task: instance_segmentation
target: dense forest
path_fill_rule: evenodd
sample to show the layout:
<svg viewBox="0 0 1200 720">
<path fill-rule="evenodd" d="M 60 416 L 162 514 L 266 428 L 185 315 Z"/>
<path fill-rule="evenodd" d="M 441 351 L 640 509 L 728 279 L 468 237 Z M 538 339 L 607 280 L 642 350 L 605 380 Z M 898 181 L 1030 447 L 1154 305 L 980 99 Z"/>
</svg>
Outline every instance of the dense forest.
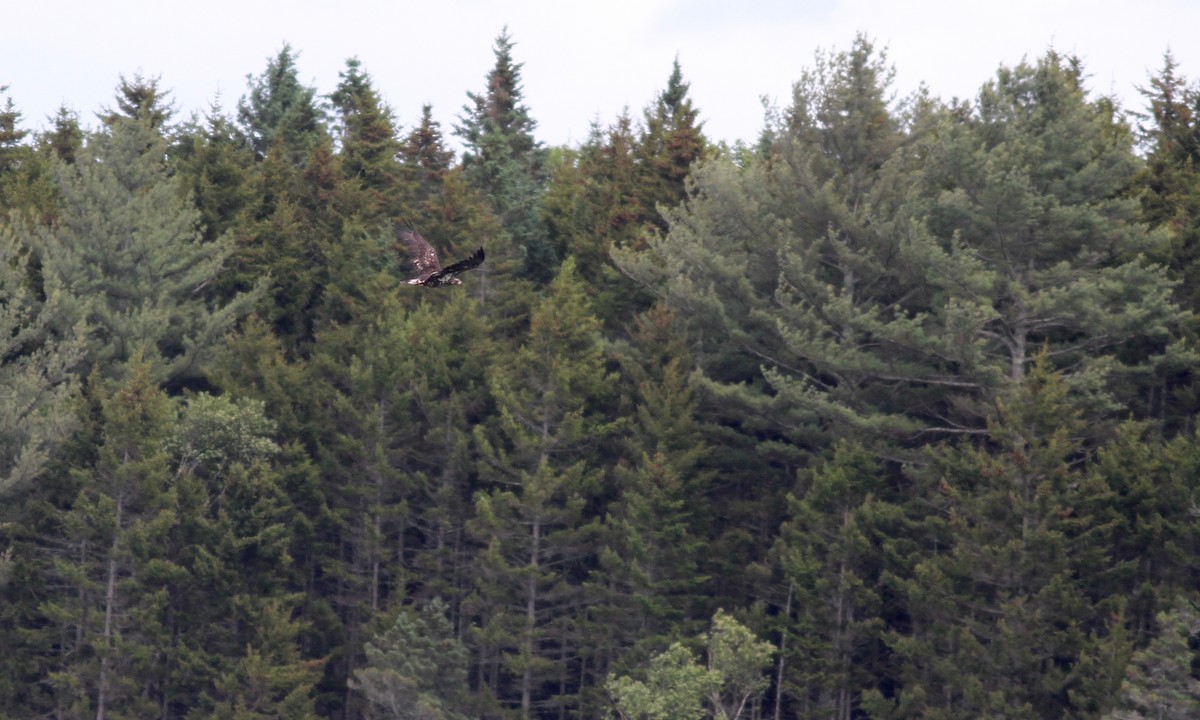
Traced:
<svg viewBox="0 0 1200 720">
<path fill-rule="evenodd" d="M 251 76 L 235 107 L 181 112 L 159 77 L 118 77 L 113 101 L 87 123 L 66 106 L 36 132 L 10 98 L 0 111 L 0 717 L 24 718 L 762 719 L 1200 718 L 1200 324 L 1200 94 L 1167 53 L 1133 109 L 1090 91 L 1082 62 L 1055 52 L 995 73 L 970 100 L 896 94 L 887 55 L 861 36 L 844 51 L 818 52 L 785 105 L 767 107 L 760 136 L 732 146 L 709 140 L 678 61 L 643 110 L 596 121 L 578 146 L 546 147 L 524 97 L 514 41 L 505 30 L 452 128 L 441 127 L 427 105 L 402 122 L 354 58 L 327 95 L 303 83 L 288 45 Z M 410 222 L 450 260 L 485 246 L 488 260 L 457 288 L 416 288 L 395 225 Z"/>
</svg>

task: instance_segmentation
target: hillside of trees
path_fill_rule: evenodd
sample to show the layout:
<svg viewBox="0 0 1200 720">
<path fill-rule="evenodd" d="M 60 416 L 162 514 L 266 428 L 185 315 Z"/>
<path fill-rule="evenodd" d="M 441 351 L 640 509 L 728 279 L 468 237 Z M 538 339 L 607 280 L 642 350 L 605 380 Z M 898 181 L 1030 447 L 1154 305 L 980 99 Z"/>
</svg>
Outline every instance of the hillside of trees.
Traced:
<svg viewBox="0 0 1200 720">
<path fill-rule="evenodd" d="M 865 38 L 815 57 L 784 106 L 768 108 L 760 136 L 734 146 L 709 141 L 678 61 L 643 110 L 596 122 L 578 146 L 546 147 L 523 95 L 515 41 L 504 31 L 452 128 L 441 127 L 427 105 L 405 118 L 382 101 L 367 68 L 350 58 L 333 90 L 305 86 L 288 45 L 251 76 L 235 107 L 183 113 L 157 77 L 119 77 L 113 100 L 88 122 L 66 107 L 36 132 L 10 98 L 0 112 L 0 717 L 24 718 L 366 718 L 528 720 L 897 720 L 1200 718 L 1200 93 L 1167 53 L 1132 108 L 1091 92 L 1082 62 L 1055 52 L 996 72 L 969 101 L 896 95 L 887 56 Z M 485 246 L 488 260 L 457 288 L 415 288 L 393 223 L 410 222 L 450 260 Z"/>
</svg>

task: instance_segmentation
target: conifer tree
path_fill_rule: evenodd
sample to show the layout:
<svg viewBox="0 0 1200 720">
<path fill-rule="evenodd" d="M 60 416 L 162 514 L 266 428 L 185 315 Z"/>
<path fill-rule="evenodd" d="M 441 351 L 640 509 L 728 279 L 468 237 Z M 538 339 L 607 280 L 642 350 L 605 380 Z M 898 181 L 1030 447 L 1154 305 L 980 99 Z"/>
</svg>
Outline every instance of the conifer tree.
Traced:
<svg viewBox="0 0 1200 720">
<path fill-rule="evenodd" d="M 476 428 L 475 439 L 480 449 L 480 476 L 491 488 L 475 495 L 476 514 L 469 529 L 483 548 L 478 557 L 476 598 L 471 600 L 479 619 L 479 630 L 474 644 L 482 662 L 480 682 L 492 688 L 502 702 L 513 704 L 525 719 L 545 708 L 571 708 L 578 690 L 572 663 L 578 652 L 569 616 L 578 601 L 580 564 L 589 553 L 589 537 L 596 529 L 583 513 L 587 500 L 595 491 L 599 473 L 589 461 L 589 451 L 610 429 L 600 409 L 609 380 L 603 364 L 597 320 L 589 313 L 584 289 L 569 258 L 531 318 L 530 332 L 511 363 L 492 367 L 488 384 L 498 409 L 494 423 Z"/>
<path fill-rule="evenodd" d="M 421 609 L 405 606 L 397 612 L 393 624 L 366 645 L 367 665 L 355 672 L 352 687 L 365 695 L 369 701 L 371 710 L 368 717 L 404 720 L 460 720 L 466 717 L 467 689 L 466 676 L 467 650 L 453 634 L 453 629 L 446 615 L 447 605 L 436 599 Z"/>
<path fill-rule="evenodd" d="M 1196 643 L 1200 635 L 1200 617 L 1194 604 L 1181 600 L 1173 607 L 1159 614 L 1158 621 L 1160 632 L 1147 647 L 1133 654 L 1114 709 L 1103 716 L 1103 720 L 1183 720 L 1200 715 L 1200 680 L 1197 676 L 1197 662 Z"/>
<path fill-rule="evenodd" d="M 612 263 L 610 253 L 613 247 L 636 247 L 641 243 L 643 233 L 658 220 L 658 213 L 650 184 L 644 178 L 646 171 L 638 156 L 637 138 L 628 113 L 623 113 L 611 126 L 603 127 L 594 123 L 587 139 L 577 151 L 563 151 L 553 172 L 543 203 L 543 210 L 552 240 L 576 258 L 581 276 L 594 288 L 596 312 L 610 329 L 623 328 L 637 310 L 649 306 L 649 296 L 643 292 L 632 291 L 628 282 Z"/>
<path fill-rule="evenodd" d="M 9 96 L 0 112 L 0 213 L 15 207 L 13 196 L 15 192 L 9 187 L 16 182 L 16 174 L 22 162 L 27 162 L 31 151 L 23 145 L 23 140 L 30 133 L 20 127 L 21 114 L 16 108 L 12 99 Z M 0 96 L 4 95 L 9 87 L 0 85 Z"/>
<path fill-rule="evenodd" d="M 1132 199 L 1122 196 L 1136 169 L 1128 137 L 1102 102 L 1089 102 L 1066 62 L 1056 56 L 1000 73 L 980 94 L 978 108 L 944 112 L 918 94 L 906 108 L 889 108 L 886 89 L 892 72 L 861 37 L 850 51 L 822 61 L 797 84 L 792 107 L 768 135 L 771 154 L 743 169 L 717 160 L 697 172 L 695 200 L 671 215 L 671 231 L 644 254 L 617 252 L 618 263 L 693 315 L 703 317 L 701 367 L 713 371 L 723 398 L 744 405 L 747 422 L 767 412 L 798 444 L 821 442 L 818 434 L 852 432 L 871 446 L 918 443 L 938 434 L 981 434 L 991 399 L 1023 374 L 1042 343 L 1064 368 L 1079 400 L 1100 415 L 1136 397 L 1137 386 L 1109 381 L 1118 377 L 1147 382 L 1157 365 L 1178 362 L 1170 333 L 1185 317 L 1175 305 L 1165 268 L 1148 258 L 1160 238 L 1139 223 Z M 771 394 L 754 391 L 764 381 Z"/>
<path fill-rule="evenodd" d="M 56 112 L 52 120 L 52 129 L 46 133 L 41 139 L 42 144 L 49 148 L 56 158 L 68 164 L 73 163 L 78 152 L 84 145 L 84 133 L 77 114 L 63 105 Z"/>
<path fill-rule="evenodd" d="M 705 158 L 707 142 L 702 132 L 703 123 L 698 121 L 699 113 L 688 96 L 689 84 L 684 81 L 678 57 L 675 57 L 666 87 L 644 114 L 644 125 L 638 139 L 636 150 L 642 174 L 644 202 L 652 211 L 659 205 L 674 207 L 681 203 L 686 195 L 684 182 L 692 166 Z M 651 217 L 660 230 L 666 230 L 668 224 L 656 211 Z"/>
<path fill-rule="evenodd" d="M 521 74 L 522 64 L 515 62 L 512 53 L 514 43 L 505 28 L 497 38 L 494 46 L 495 64 L 486 77 L 486 89 L 482 94 L 468 93 L 469 102 L 464 108 L 455 132 L 465 144 L 463 166 L 467 181 L 488 199 L 508 238 L 493 255 L 498 260 L 514 261 L 527 277 L 540 282 L 548 281 L 557 269 L 560 259 L 558 251 L 550 245 L 544 224 L 538 212 L 538 204 L 545 187 L 546 151 L 534 136 L 536 124 L 524 102 Z"/>
<path fill-rule="evenodd" d="M 166 569 L 162 565 L 165 532 L 173 521 L 172 499 L 164 440 L 170 428 L 170 401 L 157 387 L 149 364 L 136 358 L 127 381 L 109 394 L 97 379 L 90 383 L 102 419 L 94 459 L 75 469 L 79 491 L 69 510 L 61 516 L 62 542 L 49 578 L 62 589 L 48 598 L 40 610 L 60 634 L 60 642 L 48 646 L 54 649 L 55 666 L 48 679 L 55 689 L 56 713 L 75 717 L 82 710 L 98 718 L 152 713 L 153 699 L 147 689 L 155 675 L 154 649 L 164 641 L 160 610 L 164 593 L 154 576 Z"/>
<path fill-rule="evenodd" d="M 195 120 L 183 126 L 172 149 L 175 156 L 174 171 L 179 180 L 180 191 L 188 194 L 199 211 L 198 221 L 206 243 L 216 241 L 235 228 L 243 218 L 243 212 L 251 205 L 250 174 L 254 157 L 237 136 L 236 129 L 218 105 L 214 103 L 201 121 Z"/>
<path fill-rule="evenodd" d="M 259 160 L 273 153 L 282 154 L 284 162 L 297 167 L 305 164 L 310 154 L 319 141 L 328 137 L 323 124 L 323 114 L 316 103 L 314 89 L 301 83 L 297 66 L 298 54 L 286 43 L 275 57 L 270 58 L 262 75 L 249 77 L 249 92 L 238 103 L 238 118 L 247 143 Z"/>
<path fill-rule="evenodd" d="M 1169 260 L 1178 277 L 1183 280 L 1179 288 L 1182 300 L 1191 308 L 1197 307 L 1196 284 L 1200 251 L 1193 220 L 1200 211 L 1200 177 L 1194 165 L 1200 160 L 1200 137 L 1197 132 L 1198 123 L 1195 115 L 1197 93 L 1180 73 L 1178 62 L 1168 50 L 1164 55 L 1162 68 L 1150 78 L 1149 86 L 1140 90 L 1148 105 L 1145 112 L 1138 113 L 1137 140 L 1146 149 L 1146 161 L 1137 178 L 1144 217 L 1154 226 L 1167 228 L 1171 237 Z"/>
<path fill-rule="evenodd" d="M 0 406 L 0 498 L 25 489 L 40 473 L 74 424 L 73 412 L 70 402 L 78 387 L 78 377 L 74 374 L 81 355 L 82 326 L 75 327 L 66 338 L 56 335 L 52 328 L 61 322 L 61 295 L 40 300 L 31 278 L 28 248 L 19 245 L 11 226 L 0 224 L 0 385 L 6 389 L 4 402 Z"/>
<path fill-rule="evenodd" d="M 66 318 L 62 333 L 79 321 L 89 324 L 86 363 L 98 366 L 108 376 L 117 375 L 139 347 L 147 347 L 157 375 L 164 381 L 181 384 L 196 379 L 217 343 L 257 298 L 254 291 L 235 294 L 223 305 L 209 304 L 198 293 L 220 274 L 231 247 L 221 242 L 202 242 L 196 223 L 197 211 L 187 206 L 163 161 L 166 141 L 146 119 L 117 118 L 106 129 L 94 135 L 73 164 L 60 169 L 61 216 L 53 227 L 38 227 L 24 241 L 40 256 L 44 295 L 61 297 Z"/>
<path fill-rule="evenodd" d="M 782 693 L 798 718 L 848 718 L 859 712 L 861 693 L 885 675 L 878 644 L 886 623 L 884 603 L 886 563 L 883 550 L 898 509 L 889 502 L 886 471 L 859 446 L 839 441 L 826 462 L 802 473 L 795 493 L 789 496 L 790 518 L 781 528 L 774 552 L 791 592 L 787 606 L 786 647 Z"/>
<path fill-rule="evenodd" d="M 51 155 L 44 145 L 44 135 L 35 135 L 21 126 L 22 115 L 11 98 L 4 98 L 4 105 L 0 109 L 0 218 L 16 212 L 31 221 L 51 219 L 55 199 Z M 7 88 L 0 85 L 0 98 Z"/>
<path fill-rule="evenodd" d="M 345 177 L 355 184 L 362 195 L 360 208 L 357 203 L 348 210 L 358 213 L 368 222 L 397 215 L 408 189 L 402 181 L 403 166 L 397 161 L 402 147 L 397 137 L 392 110 L 382 101 L 372 83 L 370 75 L 363 71 L 357 57 L 346 60 L 346 69 L 339 73 L 340 82 L 329 98 L 338 113 L 340 165 Z"/>
<path fill-rule="evenodd" d="M 994 446 L 974 446 L 966 441 L 931 450 L 929 467 L 920 471 L 923 496 L 936 503 L 919 534 L 939 551 L 926 553 L 899 584 L 910 619 L 908 632 L 896 632 L 888 642 L 900 663 L 899 691 L 895 706 L 899 716 L 958 717 L 1060 717 L 1069 712 L 1088 715 L 1105 706 L 1117 686 L 1129 641 L 1119 633 L 1121 597 L 1115 593 L 1094 594 L 1089 582 L 1115 570 L 1111 554 L 1113 526 L 1106 515 L 1095 512 L 1106 504 L 1107 488 L 1088 479 L 1078 466 L 1083 418 L 1068 400 L 1069 387 L 1044 356 L 999 404 L 991 429 Z"/>
<path fill-rule="evenodd" d="M 169 99 L 169 92 L 160 88 L 161 77 L 145 77 L 140 72 L 135 74 L 132 80 L 127 79 L 122 75 L 117 86 L 116 101 L 116 108 L 108 108 L 99 116 L 104 125 L 112 125 L 122 119 L 131 120 L 139 120 L 147 124 L 153 130 L 164 133 L 168 130 L 167 123 L 175 114 L 174 102 Z"/>
<path fill-rule="evenodd" d="M 400 155 L 406 164 L 417 169 L 417 199 L 423 202 L 439 190 L 447 173 L 453 165 L 454 153 L 445 144 L 440 124 L 432 116 L 432 106 L 425 103 L 422 107 L 420 120 L 407 135 L 400 150 Z"/>
</svg>

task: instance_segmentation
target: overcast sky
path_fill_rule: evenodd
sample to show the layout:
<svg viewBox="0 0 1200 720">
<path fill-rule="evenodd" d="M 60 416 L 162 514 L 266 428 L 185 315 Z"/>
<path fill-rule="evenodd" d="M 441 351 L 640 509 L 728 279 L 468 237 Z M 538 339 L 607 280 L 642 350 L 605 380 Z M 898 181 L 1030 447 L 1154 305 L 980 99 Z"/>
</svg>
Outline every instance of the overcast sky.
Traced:
<svg viewBox="0 0 1200 720">
<path fill-rule="evenodd" d="M 323 96 L 333 90 L 347 58 L 358 57 L 404 129 L 411 126 L 426 102 L 449 135 L 470 91 L 481 92 L 494 59 L 493 42 L 506 25 L 515 43 L 514 58 L 523 65 L 524 94 L 543 142 L 577 144 L 586 138 L 590 121 L 610 122 L 627 106 L 636 118 L 665 85 L 676 55 L 710 139 L 754 141 L 762 125 L 762 96 L 786 105 L 792 85 L 818 49 L 846 50 L 859 31 L 884 48 L 897 71 L 896 89 L 905 94 L 923 82 L 939 97 L 972 97 L 999 67 L 1038 57 L 1050 48 L 1082 57 L 1094 91 L 1119 96 L 1127 108 L 1141 109 L 1137 90 L 1160 65 L 1169 47 L 1187 78 L 1200 77 L 1200 3 L 1193 0 L 1011 0 L 980 2 L 973 0 L 489 0 L 190 0 L 29 0 L 4 7 L 0 78 L 28 127 L 44 129 L 47 117 L 65 103 L 91 125 L 94 112 L 111 104 L 120 75 L 160 76 L 183 114 L 206 110 L 217 98 L 228 113 L 247 90 L 247 74 L 259 75 L 286 41 L 299 53 L 300 76 Z"/>
</svg>

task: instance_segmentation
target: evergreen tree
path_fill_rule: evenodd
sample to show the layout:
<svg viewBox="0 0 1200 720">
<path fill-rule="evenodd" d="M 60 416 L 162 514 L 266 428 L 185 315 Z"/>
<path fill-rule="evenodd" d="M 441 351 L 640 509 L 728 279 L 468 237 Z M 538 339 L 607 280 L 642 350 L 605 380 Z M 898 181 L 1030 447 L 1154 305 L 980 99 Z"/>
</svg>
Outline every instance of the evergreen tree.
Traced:
<svg viewBox="0 0 1200 720">
<path fill-rule="evenodd" d="M 170 406 L 167 397 L 157 388 L 149 364 L 135 359 L 128 381 L 109 394 L 98 381 L 90 383 L 100 415 L 99 436 L 94 458 L 74 470 L 78 493 L 69 510 L 61 516 L 61 542 L 48 581 L 61 589 L 47 598 L 40 609 L 57 638 L 45 637 L 46 647 L 54 653 L 54 668 L 46 680 L 54 687 L 54 712 L 61 717 L 144 715 L 154 711 L 155 651 L 165 641 L 160 611 L 164 598 L 163 552 L 165 533 L 175 518 L 164 441 L 170 427 Z"/>
<path fill-rule="evenodd" d="M 886 559 L 884 548 L 899 509 L 888 501 L 888 479 L 883 468 L 859 446 L 839 442 L 826 462 L 803 473 L 795 494 L 789 497 L 790 518 L 782 527 L 774 551 L 790 589 L 785 643 L 781 643 L 781 653 L 786 647 L 783 694 L 790 699 L 796 718 L 850 718 L 860 711 L 861 693 L 886 675 L 879 642 L 885 627 Z"/>
<path fill-rule="evenodd" d="M 355 672 L 352 686 L 367 697 L 372 711 L 367 717 L 403 720 L 462 720 L 465 716 L 467 693 L 466 674 L 467 650 L 455 637 L 447 617 L 445 604 L 436 599 L 423 608 L 401 607 L 391 626 L 366 645 L 367 665 Z"/>
<path fill-rule="evenodd" d="M 1094 716 L 1108 701 L 1117 686 L 1129 641 L 1120 634 L 1120 594 L 1095 594 L 1090 583 L 1115 570 L 1111 554 L 1113 526 L 1104 511 L 1107 488 L 1090 481 L 1080 470 L 1082 417 L 1068 400 L 1069 387 L 1042 357 L 1000 405 L 990 433 L 995 445 L 975 447 L 965 442 L 932 450 L 928 468 L 921 471 L 922 496 L 935 503 L 920 533 L 936 552 L 926 551 L 898 586 L 906 599 L 909 630 L 894 633 L 889 642 L 900 663 L 899 691 L 894 709 L 897 717 L 1035 717 Z"/>
<path fill-rule="evenodd" d="M 352 208 L 369 221 L 397 216 L 406 188 L 402 182 L 402 166 L 397 160 L 403 146 L 397 138 L 392 111 L 381 99 L 372 84 L 371 77 L 361 69 L 361 63 L 355 58 L 346 61 L 346 69 L 339 73 L 340 82 L 329 98 L 339 114 L 339 141 L 342 173 L 357 186 L 362 195 L 361 206 Z"/>
<path fill-rule="evenodd" d="M 175 115 L 174 103 L 168 99 L 169 92 L 159 88 L 161 77 L 143 77 L 140 72 L 135 74 L 132 80 L 128 80 L 122 75 L 118 84 L 116 96 L 117 108 L 107 108 L 99 117 L 104 124 L 110 126 L 124 119 L 144 122 L 153 130 L 165 134 L 167 122 Z"/>
<path fill-rule="evenodd" d="M 1185 318 L 1171 300 L 1172 283 L 1161 266 L 1146 258 L 1159 238 L 1138 222 L 1133 200 L 1121 195 L 1136 170 L 1128 137 L 1103 103 L 1088 102 L 1071 69 L 1057 56 L 1002 72 L 981 93 L 977 111 L 961 108 L 943 114 L 919 95 L 904 114 L 891 112 L 885 98 L 890 71 L 861 37 L 850 52 L 831 57 L 798 83 L 790 112 L 768 135 L 771 155 L 740 169 L 730 163 L 711 162 L 695 175 L 695 200 L 671 215 L 671 232 L 643 254 L 617 252 L 618 263 L 701 321 L 699 364 L 723 384 L 717 387 L 749 423 L 766 412 L 797 443 L 819 443 L 826 432 L 855 434 L 871 446 L 918 443 L 937 434 L 981 434 L 991 398 L 1024 373 L 1035 349 L 1043 344 L 1068 375 L 1079 401 L 1097 413 L 1112 412 L 1115 399 L 1134 400 L 1138 387 L 1110 382 L 1118 377 L 1147 382 L 1157 363 L 1176 363 L 1188 353 L 1172 348 L 1171 331 Z"/>
<path fill-rule="evenodd" d="M 42 471 L 74 424 L 71 400 L 77 389 L 78 379 L 73 373 L 80 359 L 82 328 L 75 328 L 67 338 L 56 335 L 51 329 L 61 321 L 61 296 L 56 295 L 40 300 L 31 280 L 29 249 L 18 244 L 12 227 L 0 224 L 0 386 L 5 388 L 4 402 L 0 406 L 0 498 L 25 489 Z"/>
<path fill-rule="evenodd" d="M 715 473 L 704 464 L 711 454 L 696 418 L 698 401 L 688 383 L 689 359 L 678 337 L 672 337 L 671 315 L 659 308 L 638 319 L 630 346 L 614 349 L 628 387 L 619 414 L 629 420 L 616 438 L 611 453 L 620 457 L 611 472 L 612 496 L 605 513 L 598 567 L 589 574 L 587 585 L 591 603 L 578 621 L 584 633 L 586 652 L 582 661 L 597 690 L 608 674 L 644 661 L 650 649 L 661 647 L 682 631 L 695 630 L 696 621 L 707 614 L 706 572 L 721 562 L 706 556 L 707 543 L 716 523 L 710 500 Z"/>
<path fill-rule="evenodd" d="M 1115 708 L 1104 716 L 1104 720 L 1182 720 L 1196 717 L 1200 712 L 1200 680 L 1197 676 L 1196 640 L 1200 635 L 1200 618 L 1194 605 L 1186 602 L 1180 602 L 1169 610 L 1159 614 L 1160 634 L 1145 648 L 1134 653 Z"/>
<path fill-rule="evenodd" d="M 13 199 L 14 190 L 9 188 L 16 182 L 16 175 L 22 163 L 27 162 L 32 151 L 23 142 L 30 132 L 20 127 L 21 114 L 16 108 L 12 99 L 9 96 L 0 112 L 0 213 L 17 206 Z M 0 96 L 5 93 L 9 87 L 0 85 Z"/>
<path fill-rule="evenodd" d="M 417 199 L 423 203 L 439 190 L 454 161 L 454 152 L 446 147 L 440 125 L 432 116 L 432 106 L 424 103 L 421 112 L 421 119 L 405 139 L 400 151 L 400 155 L 406 164 L 417 169 Z"/>
<path fill-rule="evenodd" d="M 21 127 L 22 114 L 16 107 L 11 98 L 6 98 L 0 112 L 0 218 L 8 216 L 13 212 L 19 213 L 31 221 L 50 220 L 55 201 L 51 154 L 44 146 L 42 136 L 32 136 L 30 131 Z M 5 93 L 6 87 L 0 85 L 0 98 Z"/>
<path fill-rule="evenodd" d="M 198 221 L 206 243 L 216 241 L 235 229 L 247 208 L 251 206 L 250 173 L 254 159 L 252 154 L 241 142 L 231 122 L 223 113 L 220 107 L 214 104 L 205 115 L 203 122 L 194 120 L 183 128 L 173 147 L 175 173 L 179 180 L 180 191 L 188 195 L 199 211 Z"/>
<path fill-rule="evenodd" d="M 806 73 L 795 86 L 792 107 L 771 133 L 771 156 L 740 169 L 728 158 L 718 158 L 694 171 L 693 201 L 667 212 L 671 232 L 649 241 L 648 252 L 614 251 L 618 264 L 704 325 L 694 329 L 701 344 L 696 362 L 717 381 L 748 384 L 721 392 L 727 405 L 745 405 L 743 430 L 755 428 L 764 412 L 776 420 L 767 427 L 786 427 L 794 443 L 822 442 L 810 428 L 818 418 L 833 429 L 847 422 L 859 433 L 904 432 L 912 427 L 895 409 L 922 407 L 918 399 L 899 401 L 896 392 L 916 392 L 951 381 L 949 370 L 934 372 L 903 351 L 909 343 L 885 343 L 882 339 L 911 334 L 909 319 L 891 309 L 904 297 L 907 268 L 897 261 L 898 248 L 911 234 L 899 216 L 898 178 L 904 171 L 901 149 L 907 140 L 902 119 L 887 103 L 891 70 L 865 39 L 859 37 L 851 51 L 819 57 L 817 69 Z M 887 359 L 876 357 L 873 349 L 887 346 Z M 771 389 L 774 400 L 763 398 L 761 388 Z"/>
<path fill-rule="evenodd" d="M 301 84 L 296 63 L 299 55 L 286 43 L 276 56 L 270 59 L 262 75 L 248 77 L 249 91 L 238 103 L 238 118 L 247 143 L 260 160 L 273 153 L 281 154 L 285 162 L 293 166 L 304 166 L 316 144 L 328 137 L 323 124 L 323 115 L 315 100 L 315 89 Z"/>
<path fill-rule="evenodd" d="M 680 64 L 676 57 L 666 87 L 644 114 L 644 126 L 638 140 L 636 151 L 644 185 L 645 204 L 652 212 L 657 206 L 672 207 L 679 205 L 686 197 L 685 180 L 692 166 L 705 158 L 707 142 L 702 132 L 702 123 L 698 121 L 698 111 L 688 96 L 689 84 L 683 80 Z M 657 212 L 650 216 L 660 230 L 668 230 L 666 220 Z"/>
<path fill-rule="evenodd" d="M 1092 397 L 1093 411 L 1102 412 L 1114 361 L 1124 373 L 1145 371 L 1170 343 L 1171 330 L 1183 317 L 1171 298 L 1173 284 L 1162 266 L 1149 260 L 1163 239 L 1139 223 L 1135 200 L 1124 195 L 1137 169 L 1130 138 L 1105 101 L 1087 101 L 1077 65 L 1051 52 L 1035 64 L 1002 69 L 981 91 L 974 117 L 949 128 L 932 164 L 931 177 L 942 189 L 930 211 L 930 226 L 949 249 L 949 264 L 941 265 L 941 292 L 961 294 L 964 286 L 984 302 L 986 314 L 975 331 L 984 353 L 1013 380 L 1020 380 L 1040 346 L 1062 367 L 1078 367 L 1068 378 L 1084 398 Z M 1116 355 L 1120 344 L 1137 340 L 1146 350 L 1126 359 Z"/>
<path fill-rule="evenodd" d="M 74 163 L 76 155 L 82 148 L 84 144 L 84 133 L 76 113 L 63 106 L 56 111 L 52 121 L 52 129 L 41 138 L 41 143 L 48 147 L 56 158 L 68 164 Z"/>
<path fill-rule="evenodd" d="M 514 43 L 505 28 L 497 38 L 494 46 L 495 64 L 486 77 L 486 89 L 482 94 L 468 93 L 468 101 L 455 132 L 465 144 L 463 164 L 468 182 L 488 198 L 507 236 L 502 244 L 492 243 L 498 250 L 488 256 L 517 263 L 528 278 L 544 282 L 552 277 L 560 262 L 559 253 L 550 245 L 544 224 L 538 211 L 539 200 L 544 191 L 546 151 L 534 137 L 536 123 L 524 103 L 521 75 L 522 64 L 514 62 L 512 54 Z"/>
<path fill-rule="evenodd" d="M 596 312 L 610 329 L 624 328 L 638 308 L 649 306 L 649 297 L 643 292 L 632 291 L 627 280 L 612 263 L 610 253 L 613 247 L 636 247 L 641 243 L 643 234 L 658 220 L 658 212 L 638 154 L 637 141 L 630 116 L 624 112 L 611 126 L 603 127 L 594 123 L 587 139 L 577 151 L 560 153 L 543 202 L 543 212 L 554 243 L 576 258 L 581 276 L 594 288 Z"/>
<path fill-rule="evenodd" d="M 37 228 L 25 240 L 41 260 L 42 292 L 49 297 L 61 297 L 67 324 L 60 333 L 79 321 L 89 323 L 86 363 L 99 366 L 106 375 L 116 375 L 139 347 L 149 347 L 157 376 L 175 385 L 195 380 L 216 345 L 256 299 L 255 291 L 238 294 L 222 305 L 209 305 L 197 293 L 217 277 L 230 250 L 226 243 L 202 242 L 196 225 L 198 213 L 187 206 L 163 162 L 165 140 L 145 119 L 117 119 L 105 130 L 93 136 L 74 164 L 60 168 L 61 217 L 54 226 Z"/>
<path fill-rule="evenodd" d="M 595 526 L 584 514 L 585 504 L 595 491 L 599 473 L 589 461 L 591 448 L 609 431 L 607 419 L 599 411 L 610 380 L 604 369 L 597 320 L 589 313 L 584 289 L 569 258 L 531 319 L 529 335 L 510 363 L 492 367 L 488 384 L 497 406 L 495 422 L 476 428 L 475 439 L 480 449 L 480 476 L 492 489 L 476 493 L 476 513 L 469 530 L 484 547 L 478 557 L 476 595 L 471 601 L 480 621 L 474 647 L 480 657 L 479 682 L 491 688 L 503 703 L 517 706 L 523 719 L 573 706 L 578 689 L 572 664 L 578 653 L 570 619 L 580 600 L 578 580 Z"/>
<path fill-rule="evenodd" d="M 1140 90 L 1148 105 L 1146 112 L 1138 114 L 1137 139 L 1146 151 L 1146 161 L 1137 178 L 1144 217 L 1154 226 L 1167 228 L 1171 236 L 1169 259 L 1177 277 L 1183 280 L 1179 288 L 1181 298 L 1189 308 L 1197 308 L 1196 284 L 1200 251 L 1193 220 L 1200 211 L 1200 177 L 1195 166 L 1200 159 L 1200 134 L 1194 112 L 1200 99 L 1181 74 L 1175 57 L 1168 51 L 1164 55 L 1162 68 L 1150 78 L 1149 86 Z"/>
</svg>

